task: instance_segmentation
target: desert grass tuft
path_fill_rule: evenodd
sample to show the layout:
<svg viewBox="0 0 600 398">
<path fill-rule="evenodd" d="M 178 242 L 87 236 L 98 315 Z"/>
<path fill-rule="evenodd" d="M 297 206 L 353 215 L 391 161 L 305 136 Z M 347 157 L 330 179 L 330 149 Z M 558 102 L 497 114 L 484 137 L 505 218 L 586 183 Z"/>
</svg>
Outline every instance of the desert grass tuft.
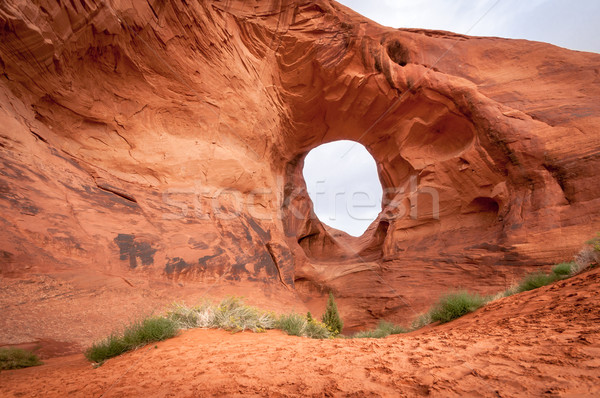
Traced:
<svg viewBox="0 0 600 398">
<path fill-rule="evenodd" d="M 296 336 L 307 337 L 315 339 L 324 339 L 333 337 L 333 335 L 325 324 L 316 320 L 311 317 L 310 319 L 302 315 L 294 313 L 284 314 L 279 316 L 277 323 L 277 328 L 280 329 L 290 335 Z"/>
<path fill-rule="evenodd" d="M 555 265 L 552 269 L 552 274 L 556 275 L 557 277 L 562 278 L 570 276 L 572 274 L 575 263 L 573 262 L 565 262 Z"/>
<path fill-rule="evenodd" d="M 485 298 L 477 294 L 470 293 L 466 291 L 457 291 L 459 292 L 450 293 L 440 298 L 430 311 L 430 317 L 433 323 L 434 322 L 438 321 L 442 323 L 448 322 L 452 320 L 474 311 L 483 306 L 486 302 Z"/>
<path fill-rule="evenodd" d="M 230 297 L 223 300 L 217 307 L 214 312 L 213 327 L 221 328 L 227 330 L 236 331 L 251 330 L 254 332 L 261 332 L 267 329 L 273 329 L 276 324 L 276 319 L 273 314 L 260 310 L 257 308 L 245 305 L 240 298 Z"/>
<path fill-rule="evenodd" d="M 430 312 L 426 312 L 426 313 L 421 314 L 416 318 L 413 321 L 411 325 L 411 330 L 416 330 L 421 328 L 427 325 L 432 323 L 434 321 L 432 321 Z"/>
<path fill-rule="evenodd" d="M 408 330 L 392 323 L 388 322 L 384 320 L 381 320 L 378 325 L 375 329 L 358 332 L 351 336 L 353 338 L 384 338 L 390 335 L 399 334 L 408 332 Z"/>
<path fill-rule="evenodd" d="M 306 322 L 306 319 L 302 315 L 294 313 L 286 314 L 280 316 L 277 322 L 277 328 L 283 330 L 289 335 L 297 336 L 301 336 Z"/>
<path fill-rule="evenodd" d="M 270 329 L 280 329 L 291 335 L 301 336 L 313 338 L 329 338 L 331 334 L 323 323 L 315 320 L 314 318 L 294 313 L 285 314 L 277 316 L 271 312 L 267 312 L 244 304 L 242 298 L 228 297 L 216 305 L 207 302 L 199 306 L 189 308 L 181 304 L 175 304 L 167 314 L 167 318 L 174 320 L 178 326 L 183 329 L 200 327 L 211 328 L 219 328 L 236 332 L 236 331 L 251 330 L 255 332 L 260 332 Z"/>
<path fill-rule="evenodd" d="M 550 284 L 560 279 L 560 277 L 554 274 L 547 274 L 538 272 L 527 275 L 519 284 L 517 290 L 519 292 L 523 292 L 539 288 Z"/>
<path fill-rule="evenodd" d="M 179 329 L 173 320 L 162 317 L 150 317 L 133 323 L 126 327 L 122 333 L 110 335 L 108 338 L 92 345 L 85 353 L 86 358 L 91 361 L 99 363 L 128 351 L 138 348 L 152 342 L 161 341 L 175 336 Z"/>
<path fill-rule="evenodd" d="M 4 370 L 17 369 L 41 365 L 42 363 L 37 356 L 32 352 L 17 348 L 0 348 L 0 370 Z"/>
<path fill-rule="evenodd" d="M 188 307 L 183 304 L 177 303 L 173 304 L 172 308 L 168 311 L 166 317 L 173 321 L 181 329 L 185 329 L 205 327 L 210 327 L 214 321 L 214 308 L 207 302 L 194 307 Z"/>
<path fill-rule="evenodd" d="M 244 304 L 242 299 L 237 297 L 229 297 L 224 299 L 217 305 L 206 302 L 201 305 L 189 308 L 181 304 L 175 304 L 171 310 L 167 313 L 167 317 L 175 322 L 179 328 L 184 329 L 203 327 L 206 328 L 219 328 L 235 332 L 247 330 L 251 330 L 254 332 L 261 332 L 275 327 L 276 323 L 276 318 L 274 314 Z"/>
<path fill-rule="evenodd" d="M 302 333 L 303 336 L 315 339 L 325 339 L 333 337 L 327 326 L 323 323 L 313 319 L 307 319 L 304 329 Z"/>
</svg>

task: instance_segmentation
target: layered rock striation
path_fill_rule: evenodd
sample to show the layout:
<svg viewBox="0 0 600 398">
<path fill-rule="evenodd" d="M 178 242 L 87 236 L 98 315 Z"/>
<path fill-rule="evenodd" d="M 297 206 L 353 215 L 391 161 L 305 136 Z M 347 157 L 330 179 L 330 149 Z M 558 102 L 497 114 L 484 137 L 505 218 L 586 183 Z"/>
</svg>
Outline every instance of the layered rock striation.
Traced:
<svg viewBox="0 0 600 398">
<path fill-rule="evenodd" d="M 56 320 L 85 322 L 87 310 L 107 327 L 78 332 L 88 339 L 104 333 L 126 314 L 145 311 L 170 301 L 239 292 L 268 307 L 321 310 L 326 292 L 334 290 L 349 329 L 371 324 L 381 317 L 407 322 L 449 288 L 463 287 L 482 292 L 499 290 L 530 269 L 569 259 L 600 226 L 600 101 L 600 55 L 573 51 L 538 42 L 464 36 L 447 32 L 388 28 L 377 24 L 332 1 L 147 1 L 94 1 L 69 2 L 13 0 L 0 5 L 0 146 L 2 166 L 0 173 L 0 272 L 8 294 L 18 295 L 31 280 L 39 284 L 20 302 L 4 297 L 5 325 L 1 343 L 43 336 L 66 340 L 73 336 L 44 326 Z M 301 173 L 305 154 L 319 144 L 342 139 L 360 141 L 374 157 L 385 194 L 382 213 L 360 239 L 326 227 L 314 216 Z M 15 327 L 10 318 L 42 317 L 36 332 Z"/>
</svg>

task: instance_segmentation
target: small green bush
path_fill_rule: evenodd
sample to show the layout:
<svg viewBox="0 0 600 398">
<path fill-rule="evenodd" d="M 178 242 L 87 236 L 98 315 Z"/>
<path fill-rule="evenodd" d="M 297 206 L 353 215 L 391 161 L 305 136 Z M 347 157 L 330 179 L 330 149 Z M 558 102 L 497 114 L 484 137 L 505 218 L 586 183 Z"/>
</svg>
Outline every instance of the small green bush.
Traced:
<svg viewBox="0 0 600 398">
<path fill-rule="evenodd" d="M 167 313 L 167 317 L 175 322 L 179 328 L 186 329 L 199 327 L 214 328 L 219 328 L 236 332 L 246 330 L 251 330 L 254 332 L 261 332 L 275 327 L 276 317 L 272 314 L 251 306 L 245 305 L 241 298 L 233 297 L 229 297 L 224 299 L 216 306 L 208 302 L 198 306 L 190 308 L 180 304 L 175 304 L 171 310 Z"/>
<path fill-rule="evenodd" d="M 245 305 L 240 298 L 230 297 L 223 300 L 219 305 L 214 312 L 214 318 L 211 326 L 228 330 L 236 331 L 251 330 L 254 332 L 262 332 L 268 329 L 274 328 L 276 324 L 275 316 L 270 313 L 260 310 L 257 308 Z"/>
<path fill-rule="evenodd" d="M 427 325 L 432 323 L 434 321 L 432 321 L 430 312 L 428 312 L 418 316 L 416 319 L 414 319 L 411 325 L 411 330 L 416 330 L 421 328 Z"/>
<path fill-rule="evenodd" d="M 381 320 L 377 328 L 377 330 L 382 330 L 391 335 L 407 333 L 407 329 L 404 328 L 400 326 L 384 320 Z"/>
<path fill-rule="evenodd" d="M 397 334 L 406 333 L 407 331 L 406 329 L 392 323 L 382 320 L 375 329 L 371 330 L 363 331 L 357 333 L 352 336 L 352 338 L 382 338 L 386 337 L 390 335 Z"/>
<path fill-rule="evenodd" d="M 517 290 L 519 292 L 523 292 L 535 289 L 540 287 L 545 286 L 556 281 L 561 278 L 554 274 L 548 275 L 540 272 L 536 272 L 528 275 L 519 283 Z"/>
<path fill-rule="evenodd" d="M 94 362 L 102 362 L 105 360 L 145 345 L 152 342 L 161 341 L 173 337 L 177 334 L 178 330 L 177 324 L 172 320 L 168 318 L 156 317 L 151 317 L 133 323 L 125 328 L 121 334 L 113 334 L 104 340 L 94 344 L 84 353 L 87 359 Z"/>
<path fill-rule="evenodd" d="M 167 314 L 167 318 L 175 322 L 180 329 L 186 329 L 200 327 L 206 327 L 211 323 L 214 318 L 214 314 L 211 307 L 210 309 L 204 306 L 189 308 L 182 304 L 175 303 L 173 307 Z M 206 314 L 207 311 L 211 314 Z"/>
<path fill-rule="evenodd" d="M 598 232 L 596 237 L 586 242 L 588 245 L 592 245 L 591 246 L 595 251 L 600 252 L 600 232 Z"/>
<path fill-rule="evenodd" d="M 582 248 L 579 253 L 575 256 L 574 260 L 574 264 L 572 268 L 572 274 L 576 274 L 588 269 L 597 267 L 600 263 L 600 233 L 598 233 L 596 237 L 586 242 L 587 245 Z"/>
<path fill-rule="evenodd" d="M 290 335 L 303 336 L 314 338 L 328 338 L 330 334 L 325 325 L 313 319 L 309 311 L 305 317 L 294 313 L 277 316 L 270 312 L 263 311 L 255 307 L 245 305 L 241 298 L 229 297 L 222 300 L 217 306 L 207 302 L 201 305 L 191 308 L 181 304 L 175 304 L 167 314 L 167 318 L 175 322 L 179 328 L 185 329 L 198 327 L 217 328 L 233 331 L 251 330 L 255 332 L 260 332 L 270 329 L 278 328 L 283 330 Z"/>
<path fill-rule="evenodd" d="M 332 337 L 332 335 L 327 326 L 323 323 L 315 320 L 311 318 L 310 320 L 299 314 L 293 313 L 285 314 L 280 316 L 277 323 L 277 328 L 282 330 L 290 335 L 306 337 L 317 339 L 324 339 Z"/>
<path fill-rule="evenodd" d="M 552 268 L 552 273 L 558 277 L 565 277 L 569 276 L 572 272 L 573 263 L 569 262 L 569 263 L 564 262 L 556 265 Z"/>
<path fill-rule="evenodd" d="M 306 322 L 305 318 L 301 314 L 291 313 L 289 314 L 285 314 L 280 316 L 277 323 L 277 328 L 282 330 L 286 332 L 287 334 L 295 336 L 302 336 L 302 335 Z"/>
<path fill-rule="evenodd" d="M 458 292 L 448 294 L 440 298 L 430 311 L 430 317 L 433 322 L 437 321 L 444 323 L 462 316 L 476 310 L 485 304 L 486 299 L 476 294 L 473 294 L 466 291 L 460 291 Z"/>
<path fill-rule="evenodd" d="M 121 335 L 112 334 L 105 339 L 99 342 L 95 343 L 89 348 L 88 348 L 84 354 L 89 361 L 100 363 L 108 359 L 122 354 L 134 348 L 129 346 L 128 348 Z"/>
<path fill-rule="evenodd" d="M 134 327 L 125 331 L 124 336 L 124 340 L 133 346 L 142 346 L 150 342 L 161 341 L 174 336 L 177 335 L 178 329 L 175 323 L 168 319 L 161 317 L 151 317 L 145 319 L 138 323 L 134 323 Z"/>
<path fill-rule="evenodd" d="M 339 314 L 332 291 L 331 293 L 330 291 L 327 305 L 326 310 L 322 317 L 322 321 L 327 327 L 334 337 L 335 336 L 342 332 L 343 326 L 343 322 Z"/>
<path fill-rule="evenodd" d="M 326 339 L 332 337 L 332 336 L 326 325 L 324 323 L 317 321 L 313 319 L 309 320 L 307 319 L 304 329 L 302 333 L 303 336 L 315 339 Z"/>
<path fill-rule="evenodd" d="M 32 352 L 17 348 L 0 348 L 0 370 L 6 370 L 23 368 L 28 367 L 41 365 L 42 363 L 37 356 Z"/>
<path fill-rule="evenodd" d="M 351 336 L 351 338 L 359 339 L 362 338 L 384 338 L 388 336 L 388 334 L 383 333 L 376 329 L 372 329 L 374 330 L 367 330 L 358 332 Z"/>
</svg>

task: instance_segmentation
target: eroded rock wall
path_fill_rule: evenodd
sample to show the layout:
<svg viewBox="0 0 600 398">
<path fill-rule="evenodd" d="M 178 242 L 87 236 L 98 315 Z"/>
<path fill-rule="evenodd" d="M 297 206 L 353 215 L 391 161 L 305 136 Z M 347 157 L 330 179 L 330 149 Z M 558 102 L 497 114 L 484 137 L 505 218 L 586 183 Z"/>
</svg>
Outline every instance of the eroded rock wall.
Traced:
<svg viewBox="0 0 600 398">
<path fill-rule="evenodd" d="M 78 309 L 78 293 L 109 285 L 116 297 L 136 297 L 131 306 L 142 311 L 173 300 L 238 293 L 271 308 L 321 311 L 324 293 L 334 289 L 349 328 L 359 327 L 383 317 L 405 322 L 427 307 L 445 289 L 461 286 L 485 292 L 501 289 L 529 269 L 569 259 L 600 226 L 598 192 L 600 55 L 566 50 L 542 43 L 491 38 L 474 38 L 445 32 L 387 29 L 331 1 L 238 2 L 87 1 L 68 3 L 11 1 L 1 4 L 0 78 L 2 249 L 0 274 L 21 282 L 41 275 L 70 282 L 71 305 Z M 323 226 L 315 217 L 301 175 L 303 156 L 318 144 L 345 138 L 363 143 L 376 160 L 385 194 L 383 214 L 360 239 Z M 10 314 L 28 314 L 26 306 L 9 305 L 5 341 L 14 337 Z M 101 316 L 108 328 L 126 311 L 113 304 L 114 310 Z M 100 309 L 103 298 L 90 295 L 85 303 Z M 63 303 L 58 295 L 50 302 L 61 310 Z M 105 331 L 89 332 L 89 339 Z"/>
</svg>

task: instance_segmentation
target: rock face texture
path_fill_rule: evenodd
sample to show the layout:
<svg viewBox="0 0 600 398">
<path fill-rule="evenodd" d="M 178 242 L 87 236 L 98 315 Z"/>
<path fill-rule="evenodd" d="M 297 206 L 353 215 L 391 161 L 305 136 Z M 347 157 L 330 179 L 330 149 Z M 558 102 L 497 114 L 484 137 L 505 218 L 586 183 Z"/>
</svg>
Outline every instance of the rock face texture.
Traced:
<svg viewBox="0 0 600 398">
<path fill-rule="evenodd" d="M 446 32 L 392 29 L 381 26 L 332 1 L 154 1 L 93 1 L 69 2 L 13 0 L 0 4 L 0 208 L 0 262 L 2 313 L 0 344 L 42 338 L 84 342 L 105 334 L 127 316 L 176 300 L 234 293 L 274 309 L 322 310 L 325 294 L 333 289 L 348 329 L 364 326 L 382 317 L 407 322 L 449 288 L 462 287 L 483 292 L 496 291 L 531 269 L 569 259 L 600 225 L 600 56 L 528 41 L 469 37 Z M 376 160 L 385 194 L 382 214 L 362 237 L 356 239 L 322 225 L 314 216 L 301 173 L 305 153 L 319 144 L 342 138 L 364 144 Z M 47 325 L 75 323 L 82 327 L 75 336 Z M 98 326 L 85 327 L 90 312 Z M 33 331 L 26 327 L 33 317 L 39 325 Z"/>
</svg>

